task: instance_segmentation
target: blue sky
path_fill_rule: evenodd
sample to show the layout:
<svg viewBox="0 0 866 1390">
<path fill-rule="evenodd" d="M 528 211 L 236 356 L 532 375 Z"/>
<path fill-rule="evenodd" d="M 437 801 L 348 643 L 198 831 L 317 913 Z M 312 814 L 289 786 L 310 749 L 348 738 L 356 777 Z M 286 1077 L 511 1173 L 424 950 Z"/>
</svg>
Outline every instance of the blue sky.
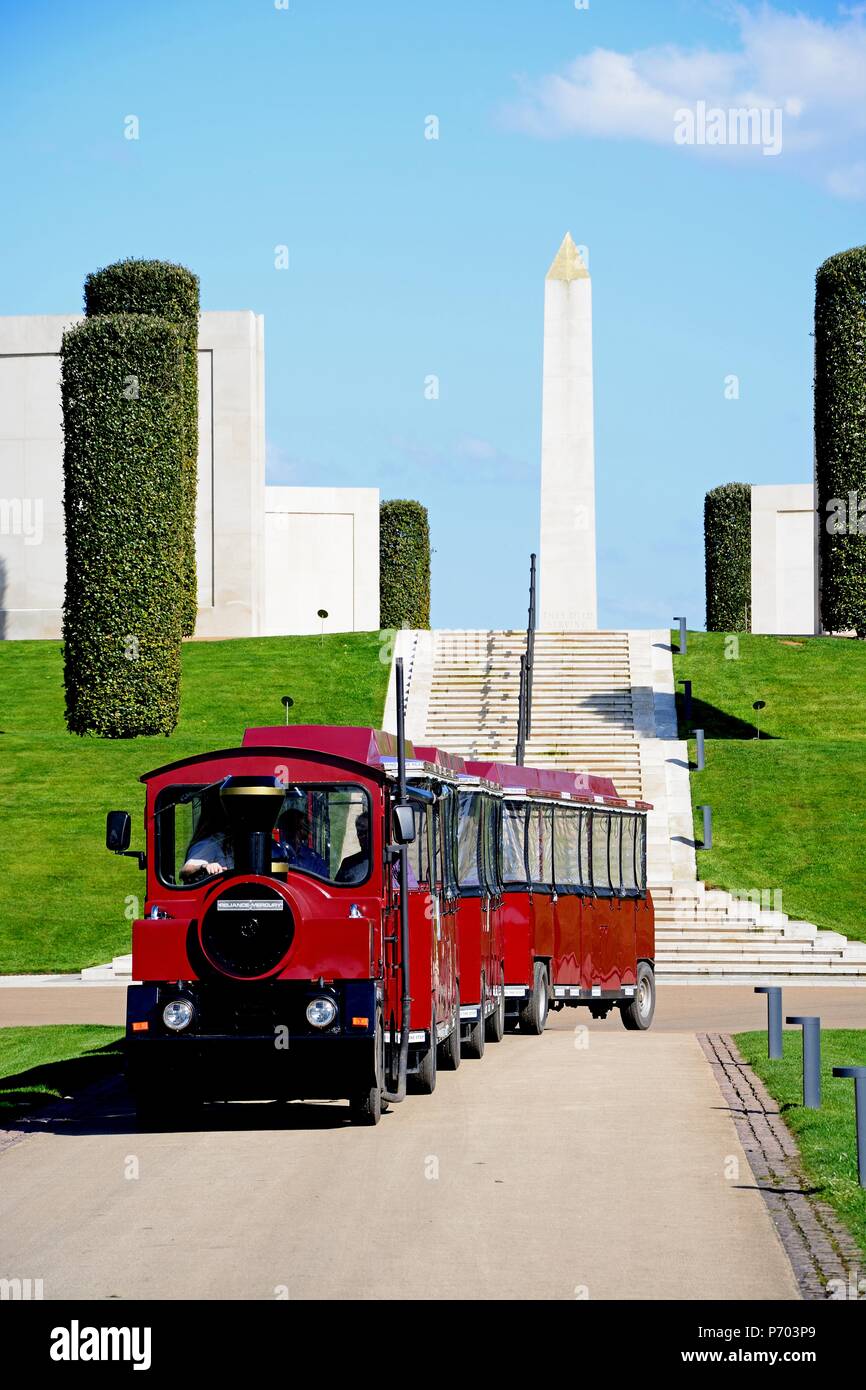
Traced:
<svg viewBox="0 0 866 1390">
<path fill-rule="evenodd" d="M 828 254 L 866 241 L 866 26 L 860 5 L 737 6 L 715 0 L 593 0 L 582 10 L 571 0 L 292 0 L 281 10 L 270 0 L 151 0 L 141 6 L 89 0 L 28 6 L 1 0 L 4 102 L 0 122 L 3 185 L 1 314 L 77 311 L 86 271 L 128 254 L 185 262 L 200 275 L 204 309 L 250 308 L 265 315 L 269 482 L 379 486 L 383 496 L 416 496 L 429 507 L 433 542 L 433 625 L 461 627 L 519 626 L 525 621 L 527 557 L 538 541 L 543 277 L 566 230 L 589 249 L 593 282 L 600 624 L 665 625 L 676 612 L 703 624 L 702 495 L 717 483 L 807 481 L 811 469 L 812 300 L 815 269 Z M 784 148 L 774 157 L 754 148 L 676 146 L 671 136 L 672 109 L 702 100 L 725 108 L 751 101 L 784 110 Z M 289 270 L 274 268 L 274 247 L 289 246 Z M 427 375 L 440 377 L 440 399 L 424 399 Z M 138 116 L 140 139 L 124 139 L 124 118 Z M 739 400 L 725 399 L 725 377 L 739 377 Z M 439 140 L 424 139 L 427 116 L 439 117 Z"/>
</svg>

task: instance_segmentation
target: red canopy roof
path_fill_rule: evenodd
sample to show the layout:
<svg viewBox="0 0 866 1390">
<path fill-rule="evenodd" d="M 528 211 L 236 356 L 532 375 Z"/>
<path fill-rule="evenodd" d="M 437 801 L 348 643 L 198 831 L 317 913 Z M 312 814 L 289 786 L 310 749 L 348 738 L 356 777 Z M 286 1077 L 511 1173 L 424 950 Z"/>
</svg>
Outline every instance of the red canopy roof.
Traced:
<svg viewBox="0 0 866 1390">
<path fill-rule="evenodd" d="M 560 769 L 524 767 L 495 761 L 465 760 L 459 755 L 428 745 L 414 745 L 407 740 L 405 744 L 406 757 L 432 763 L 456 775 L 467 775 L 487 780 L 505 788 L 621 799 L 611 778 Z M 243 741 L 244 748 L 258 747 L 306 749 L 346 759 L 381 770 L 385 759 L 396 759 L 398 748 L 396 735 L 364 726 L 278 725 L 246 729 Z"/>
<path fill-rule="evenodd" d="M 455 775 L 464 774 L 467 770 L 467 765 L 460 755 L 440 749 L 431 745 L 415 745 L 415 756 L 424 761 L 436 764 L 447 769 Z"/>
<path fill-rule="evenodd" d="M 397 757 L 398 747 L 396 735 L 380 730 L 359 726 L 279 725 L 250 728 L 244 732 L 243 747 L 265 747 L 307 749 L 344 758 L 381 769 L 383 757 Z M 406 741 L 406 756 L 415 756 L 411 743 Z"/>
<path fill-rule="evenodd" d="M 598 795 L 617 798 L 619 794 L 612 779 L 583 772 L 575 772 L 553 768 L 534 768 L 489 761 L 466 761 L 466 771 L 471 775 L 487 779 L 507 788 Z"/>
</svg>

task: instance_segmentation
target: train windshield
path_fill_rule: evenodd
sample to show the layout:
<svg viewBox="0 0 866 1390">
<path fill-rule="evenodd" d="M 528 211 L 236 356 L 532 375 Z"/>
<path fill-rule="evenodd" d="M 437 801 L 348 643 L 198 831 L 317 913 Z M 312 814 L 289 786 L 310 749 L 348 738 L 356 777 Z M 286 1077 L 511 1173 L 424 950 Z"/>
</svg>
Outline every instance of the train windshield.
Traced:
<svg viewBox="0 0 866 1390">
<path fill-rule="evenodd" d="M 270 839 L 270 875 L 283 878 L 293 871 L 336 885 L 354 886 L 366 882 L 372 870 L 371 810 L 369 796 L 360 785 L 344 784 L 293 784 L 287 788 Z M 210 787 L 179 785 L 162 790 L 156 805 L 158 875 L 163 883 L 171 887 L 195 886 L 215 874 L 235 872 L 240 854 L 220 801 L 219 784 Z"/>
</svg>

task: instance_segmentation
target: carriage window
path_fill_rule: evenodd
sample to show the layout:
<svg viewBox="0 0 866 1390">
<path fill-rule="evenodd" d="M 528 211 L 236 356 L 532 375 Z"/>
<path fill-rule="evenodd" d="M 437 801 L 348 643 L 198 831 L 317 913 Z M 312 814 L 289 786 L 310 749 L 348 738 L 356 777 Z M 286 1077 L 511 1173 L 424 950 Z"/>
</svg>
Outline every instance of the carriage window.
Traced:
<svg viewBox="0 0 866 1390">
<path fill-rule="evenodd" d="M 646 814 L 636 816 L 635 825 L 636 829 L 635 838 L 635 875 L 639 893 L 643 896 L 646 892 L 646 845 L 647 823 Z"/>
<path fill-rule="evenodd" d="M 499 814 L 499 804 L 492 796 L 486 795 L 482 797 L 483 817 L 483 827 L 484 877 L 487 890 L 492 896 L 498 896 L 500 891 L 497 849 L 497 829 Z"/>
<path fill-rule="evenodd" d="M 535 886 L 552 887 L 553 883 L 552 852 L 552 828 L 553 808 L 549 806 L 530 806 L 528 836 L 528 859 L 531 881 Z"/>
<path fill-rule="evenodd" d="M 622 886 L 625 893 L 633 895 L 638 891 L 638 879 L 635 866 L 635 841 L 638 821 L 635 815 L 626 815 L 621 818 L 622 832 L 621 862 L 622 866 Z"/>
<path fill-rule="evenodd" d="M 419 884 L 429 885 L 429 858 L 426 827 L 427 811 L 425 806 L 413 804 L 416 833 L 415 841 L 410 844 L 408 858 L 411 866 Z"/>
<path fill-rule="evenodd" d="M 359 786 L 350 784 L 306 784 L 288 786 L 271 836 L 270 873 L 280 877 L 294 871 L 339 885 L 357 885 L 368 880 L 372 867 L 372 821 L 369 795 Z M 171 887 L 191 887 L 219 873 L 234 873 L 237 848 L 220 800 L 218 784 L 206 787 L 172 786 L 159 793 L 155 809 L 158 871 L 161 881 Z"/>
<path fill-rule="evenodd" d="M 554 811 L 554 869 L 557 888 L 572 892 L 581 886 L 579 850 L 580 817 L 578 809 L 567 806 L 557 806 Z"/>
<path fill-rule="evenodd" d="M 610 817 L 609 813 L 593 810 L 591 817 L 591 857 L 593 888 L 596 893 L 610 895 L 611 889 L 608 861 L 608 836 Z"/>
<path fill-rule="evenodd" d="M 502 808 L 501 831 L 501 871 L 503 883 L 507 885 L 524 885 L 527 881 L 524 854 L 524 846 L 526 819 L 526 804 L 521 802 L 505 801 Z"/>
<path fill-rule="evenodd" d="M 430 867 L 430 883 L 437 888 L 441 886 L 442 867 L 439 837 L 439 823 L 441 819 L 441 809 L 432 804 L 429 809 L 427 818 L 428 828 L 428 848 Z"/>
<path fill-rule="evenodd" d="M 589 810 L 581 808 L 579 812 L 579 840 L 578 844 L 580 861 L 580 882 L 584 890 L 588 890 L 591 883 L 591 842 L 590 838 L 591 814 Z"/>
<path fill-rule="evenodd" d="M 611 887 L 616 894 L 621 894 L 622 888 L 622 876 L 620 859 L 622 817 L 617 815 L 610 815 L 610 829 L 608 851 L 608 858 Z"/>
<path fill-rule="evenodd" d="M 456 887 L 454 857 L 453 827 L 454 811 L 454 797 L 446 792 L 438 804 L 440 835 L 440 864 L 445 891 L 450 896 L 456 896 Z"/>
<path fill-rule="evenodd" d="M 461 792 L 459 798 L 458 867 L 459 884 L 461 888 L 479 887 L 479 859 L 481 800 L 479 792 Z"/>
</svg>

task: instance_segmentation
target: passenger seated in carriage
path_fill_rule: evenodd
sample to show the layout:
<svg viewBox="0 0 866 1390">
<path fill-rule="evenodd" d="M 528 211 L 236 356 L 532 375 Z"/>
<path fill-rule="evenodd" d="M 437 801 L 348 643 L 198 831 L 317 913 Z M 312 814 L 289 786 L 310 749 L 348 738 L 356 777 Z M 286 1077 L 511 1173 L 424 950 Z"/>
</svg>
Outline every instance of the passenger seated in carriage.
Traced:
<svg viewBox="0 0 866 1390">
<path fill-rule="evenodd" d="M 180 879 L 184 882 L 191 882 L 198 878 L 215 875 L 234 868 L 234 855 L 231 837 L 225 825 L 221 822 L 218 810 L 208 809 L 204 807 L 196 829 L 195 837 L 187 852 L 187 857 L 180 871 Z"/>
<path fill-rule="evenodd" d="M 362 883 L 368 877 L 370 868 L 370 823 L 368 814 L 361 812 L 355 822 L 355 832 L 360 846 L 359 850 L 345 858 L 338 869 L 335 880 L 338 883 L 351 885 Z"/>
<path fill-rule="evenodd" d="M 293 807 L 283 812 L 278 819 L 277 828 L 278 839 L 273 852 L 274 860 L 287 862 L 289 866 L 304 870 L 326 879 L 331 877 L 325 860 L 308 844 L 312 825 L 306 811 L 301 808 Z"/>
</svg>

